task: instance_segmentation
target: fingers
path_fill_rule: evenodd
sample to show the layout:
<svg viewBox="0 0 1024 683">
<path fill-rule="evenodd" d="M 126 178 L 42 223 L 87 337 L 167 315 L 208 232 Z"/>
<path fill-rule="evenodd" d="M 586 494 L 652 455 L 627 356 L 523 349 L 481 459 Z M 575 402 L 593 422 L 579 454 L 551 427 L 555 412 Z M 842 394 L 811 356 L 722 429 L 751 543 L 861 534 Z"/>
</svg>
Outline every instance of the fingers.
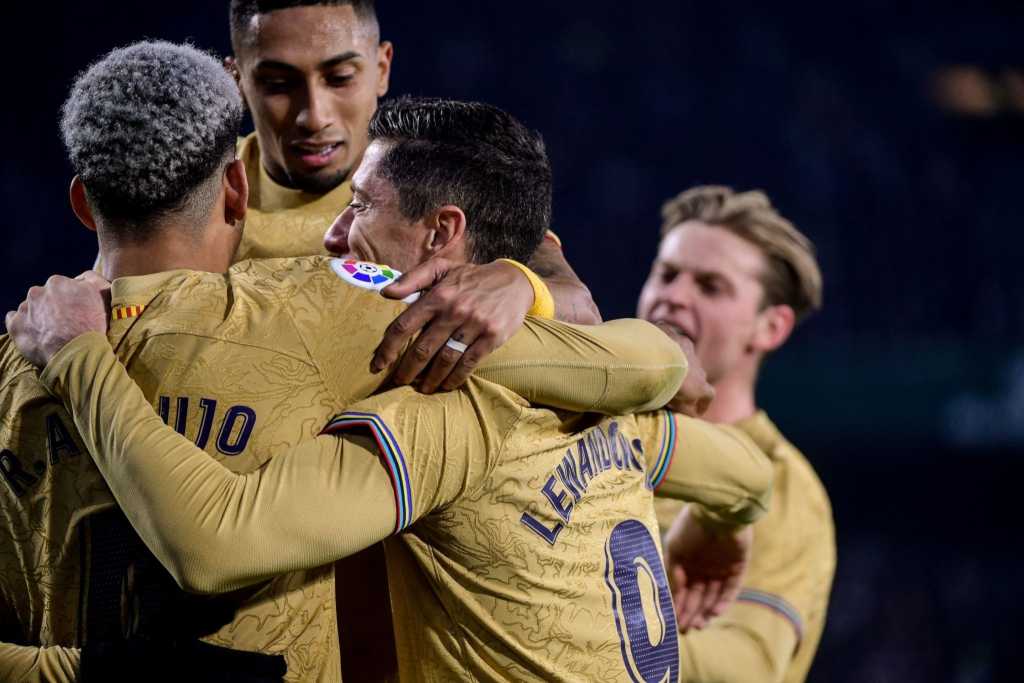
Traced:
<svg viewBox="0 0 1024 683">
<path fill-rule="evenodd" d="M 394 375 L 393 380 L 398 385 L 410 384 L 427 366 L 434 357 L 444 348 L 445 358 L 452 361 L 458 361 L 457 355 L 452 359 L 453 350 L 444 346 L 448 339 L 460 326 L 462 322 L 443 315 L 434 318 L 431 311 L 432 318 L 426 328 L 412 344 L 404 354 Z M 409 308 L 403 315 L 407 314 L 413 309 Z M 420 317 L 424 317 L 428 314 L 424 312 Z M 424 320 L 421 325 L 426 324 L 428 320 Z"/>
<path fill-rule="evenodd" d="M 702 604 L 706 585 L 700 581 L 694 581 L 691 576 L 687 589 L 683 605 L 678 618 L 680 631 L 686 631 L 691 627 L 695 618 L 699 615 L 700 608 Z"/>
<path fill-rule="evenodd" d="M 426 261 L 404 274 L 395 282 L 381 290 L 382 295 L 388 298 L 401 300 L 418 291 L 429 289 L 435 285 L 451 270 L 452 264 L 448 260 L 441 258 L 434 258 Z"/>
<path fill-rule="evenodd" d="M 694 622 L 693 627 L 698 629 L 702 628 L 713 618 L 724 611 L 723 598 L 723 582 L 719 579 L 712 579 L 707 582 L 707 586 L 702 604 L 697 618 Z"/>
<path fill-rule="evenodd" d="M 673 593 L 673 604 L 676 615 L 677 627 L 682 628 L 682 617 L 686 602 L 687 595 L 686 576 L 685 570 L 679 565 L 670 566 L 669 574 Z"/>
<path fill-rule="evenodd" d="M 472 324 L 467 324 L 455 331 L 441 342 L 441 347 L 431 363 L 430 368 L 420 385 L 420 390 L 424 393 L 432 393 L 450 378 L 453 370 L 459 366 L 466 355 L 476 343 L 479 333 Z M 466 350 L 462 351 L 447 345 L 449 339 L 466 345 Z M 479 351 L 473 351 L 474 355 Z"/>
<path fill-rule="evenodd" d="M 459 362 L 443 382 L 441 388 L 445 391 L 452 391 L 462 386 L 480 363 L 482 359 L 489 355 L 498 346 L 496 336 L 485 332 L 477 337 L 476 341 L 461 356 Z"/>
<path fill-rule="evenodd" d="M 437 309 L 432 299 L 428 296 L 421 299 L 413 304 L 396 318 L 387 328 L 383 339 L 376 349 L 371 365 L 372 371 L 376 373 L 392 366 L 398 358 L 400 353 L 408 344 L 437 314 Z M 423 361 L 424 365 L 431 356 L 427 355 Z"/>
</svg>

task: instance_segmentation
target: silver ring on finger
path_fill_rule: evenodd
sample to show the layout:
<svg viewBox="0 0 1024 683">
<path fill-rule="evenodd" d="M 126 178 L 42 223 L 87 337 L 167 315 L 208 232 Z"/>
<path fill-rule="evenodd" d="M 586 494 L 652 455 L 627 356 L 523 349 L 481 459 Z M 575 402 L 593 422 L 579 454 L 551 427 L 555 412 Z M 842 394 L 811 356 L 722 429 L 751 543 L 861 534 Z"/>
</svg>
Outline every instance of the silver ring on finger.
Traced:
<svg viewBox="0 0 1024 683">
<path fill-rule="evenodd" d="M 468 348 L 468 345 L 462 342 L 456 340 L 450 337 L 445 343 L 445 346 L 459 353 L 465 353 Z"/>
</svg>

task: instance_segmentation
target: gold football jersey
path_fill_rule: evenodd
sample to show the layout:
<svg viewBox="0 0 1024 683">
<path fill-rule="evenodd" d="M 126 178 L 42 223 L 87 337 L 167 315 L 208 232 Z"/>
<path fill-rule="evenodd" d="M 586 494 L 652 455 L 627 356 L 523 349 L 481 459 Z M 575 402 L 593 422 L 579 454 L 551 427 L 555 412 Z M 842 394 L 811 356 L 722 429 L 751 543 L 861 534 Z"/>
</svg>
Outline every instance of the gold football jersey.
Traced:
<svg viewBox="0 0 1024 683">
<path fill-rule="evenodd" d="M 252 472 L 265 465 L 273 453 L 314 437 L 341 408 L 376 391 L 387 377 L 369 372 L 370 359 L 387 325 L 405 306 L 375 294 L 395 273 L 384 267 L 316 257 L 240 263 L 226 275 L 180 271 L 116 280 L 112 289 L 112 319 L 109 340 L 165 423 L 234 472 Z M 639 321 L 611 323 L 591 331 L 550 322 L 532 321 L 480 369 L 543 400 L 546 389 L 566 393 L 552 377 L 552 367 L 567 367 L 574 379 L 567 405 L 602 410 L 617 409 L 639 397 L 634 407 L 669 396 L 686 368 L 680 357 L 662 343 L 655 328 Z M 208 638 L 213 643 L 234 648 L 286 655 L 290 680 L 335 680 L 339 677 L 332 572 L 328 568 L 290 572 L 235 600 L 241 606 L 235 619 Z M 47 645 L 41 630 L 26 625 L 23 633 L 12 633 L 9 642 Z M 49 571 L 49 557 L 33 545 L 21 555 L 32 558 L 39 571 Z M 63 599 L 74 586 L 56 580 L 53 591 Z M 64 633 L 53 640 L 66 646 L 81 642 Z M 643 357 L 634 351 L 637 336 L 646 340 Z M 19 369 L 31 386 L 33 375 L 22 360 Z M 97 473 L 83 457 L 83 467 L 96 482 Z M 97 494 L 108 507 L 111 497 L 101 488 Z M 24 468 L 8 465 L 18 481 Z M 15 585 L 11 593 L 15 600 L 25 593 Z"/>
<path fill-rule="evenodd" d="M 241 241 L 235 256 L 235 262 L 246 259 L 322 255 L 326 253 L 323 243 L 325 233 L 337 216 L 342 213 L 351 200 L 352 194 L 348 180 L 321 196 L 281 186 L 270 177 L 261 163 L 257 135 L 253 133 L 239 141 L 238 156 L 244 163 L 249 183 L 249 202 Z"/>
<path fill-rule="evenodd" d="M 800 683 L 806 679 L 824 628 L 830 590 L 836 567 L 835 531 L 830 504 L 826 491 L 806 458 L 784 437 L 763 411 L 737 424 L 770 457 L 774 472 L 774 489 L 769 512 L 756 523 L 751 563 L 737 604 L 706 628 L 683 636 L 683 680 L 695 683 L 710 680 L 761 680 L 771 683 Z M 656 504 L 662 529 L 666 531 L 679 508 L 678 502 L 658 500 Z"/>
<path fill-rule="evenodd" d="M 745 485 L 754 459 L 715 457 L 723 451 L 704 447 L 706 425 L 690 420 L 683 424 L 668 412 L 563 421 L 553 412 L 528 408 L 514 401 L 489 403 L 484 429 L 493 442 L 452 449 L 452 434 L 465 427 L 448 413 L 431 418 L 432 407 L 412 396 L 401 402 L 373 398 L 334 423 L 360 425 L 395 437 L 378 439 L 386 461 L 403 462 L 408 481 L 395 474 L 396 490 L 408 496 L 408 513 L 399 508 L 406 531 L 385 541 L 401 680 L 418 681 L 679 681 L 679 655 L 674 614 L 652 502 L 653 490 L 664 482 L 670 492 L 708 505 L 714 513 L 736 521 L 763 511 Z"/>
<path fill-rule="evenodd" d="M 50 680 L 73 681 L 77 674 L 79 652 L 71 647 L 80 643 L 85 620 L 81 618 L 84 557 L 88 557 L 88 517 L 113 507 L 114 500 L 82 444 L 64 408 L 38 382 L 35 368 L 22 358 L 6 335 L 0 337 L 0 519 L 0 676 L 0 680 Z M 44 647 L 17 647 L 18 643 Z"/>
<path fill-rule="evenodd" d="M 754 521 L 763 511 L 771 487 L 771 466 L 742 433 L 661 412 L 637 417 L 567 417 L 531 406 L 517 394 L 478 378 L 458 392 L 424 397 L 406 386 L 353 405 L 330 422 L 325 435 L 272 459 L 266 468 L 243 475 L 231 473 L 161 422 L 99 335 L 83 335 L 54 358 L 41 376 L 49 388 L 66 399 L 82 434 L 125 509 L 158 555 L 185 583 L 203 591 L 231 590 L 287 569 L 317 565 L 346 556 L 394 533 L 387 550 L 402 680 L 418 680 L 679 680 L 679 645 L 652 504 L 653 488 L 696 502 L 721 519 L 734 523 Z"/>
</svg>

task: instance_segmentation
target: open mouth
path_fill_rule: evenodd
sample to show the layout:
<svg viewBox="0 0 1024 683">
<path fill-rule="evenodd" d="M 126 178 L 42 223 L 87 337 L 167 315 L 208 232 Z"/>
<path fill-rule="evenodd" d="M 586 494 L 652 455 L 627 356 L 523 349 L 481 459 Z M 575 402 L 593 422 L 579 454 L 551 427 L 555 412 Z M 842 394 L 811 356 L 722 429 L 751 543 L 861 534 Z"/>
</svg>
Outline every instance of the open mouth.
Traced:
<svg viewBox="0 0 1024 683">
<path fill-rule="evenodd" d="M 663 319 L 657 319 L 655 322 L 669 329 L 676 334 L 690 340 L 691 342 L 696 343 L 696 339 L 695 336 L 679 325 L 671 321 Z"/>
<path fill-rule="evenodd" d="M 313 145 L 305 144 L 292 146 L 295 152 L 304 163 L 310 166 L 322 166 L 331 162 L 332 158 L 342 145 L 342 142 L 319 145 Z"/>
</svg>

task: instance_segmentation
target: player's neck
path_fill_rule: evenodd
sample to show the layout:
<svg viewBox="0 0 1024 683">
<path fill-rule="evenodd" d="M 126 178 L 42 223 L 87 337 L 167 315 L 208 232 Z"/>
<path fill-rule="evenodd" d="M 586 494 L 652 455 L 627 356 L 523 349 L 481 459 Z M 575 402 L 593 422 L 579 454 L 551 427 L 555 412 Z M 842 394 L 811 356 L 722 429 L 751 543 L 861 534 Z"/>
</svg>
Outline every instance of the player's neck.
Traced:
<svg viewBox="0 0 1024 683">
<path fill-rule="evenodd" d="M 117 242 L 101 239 L 101 259 L 104 265 L 103 276 L 110 280 L 122 277 L 147 275 L 162 272 L 183 269 L 219 273 L 225 272 L 229 268 L 238 243 L 239 231 L 231 225 L 211 226 L 198 233 L 194 229 L 181 226 L 165 225 L 149 239 L 143 242 Z"/>
<path fill-rule="evenodd" d="M 734 423 L 752 416 L 757 410 L 754 391 L 757 377 L 757 369 L 752 371 L 734 372 L 714 383 L 715 397 L 711 405 L 703 417 L 707 421 L 718 423 Z"/>
</svg>

